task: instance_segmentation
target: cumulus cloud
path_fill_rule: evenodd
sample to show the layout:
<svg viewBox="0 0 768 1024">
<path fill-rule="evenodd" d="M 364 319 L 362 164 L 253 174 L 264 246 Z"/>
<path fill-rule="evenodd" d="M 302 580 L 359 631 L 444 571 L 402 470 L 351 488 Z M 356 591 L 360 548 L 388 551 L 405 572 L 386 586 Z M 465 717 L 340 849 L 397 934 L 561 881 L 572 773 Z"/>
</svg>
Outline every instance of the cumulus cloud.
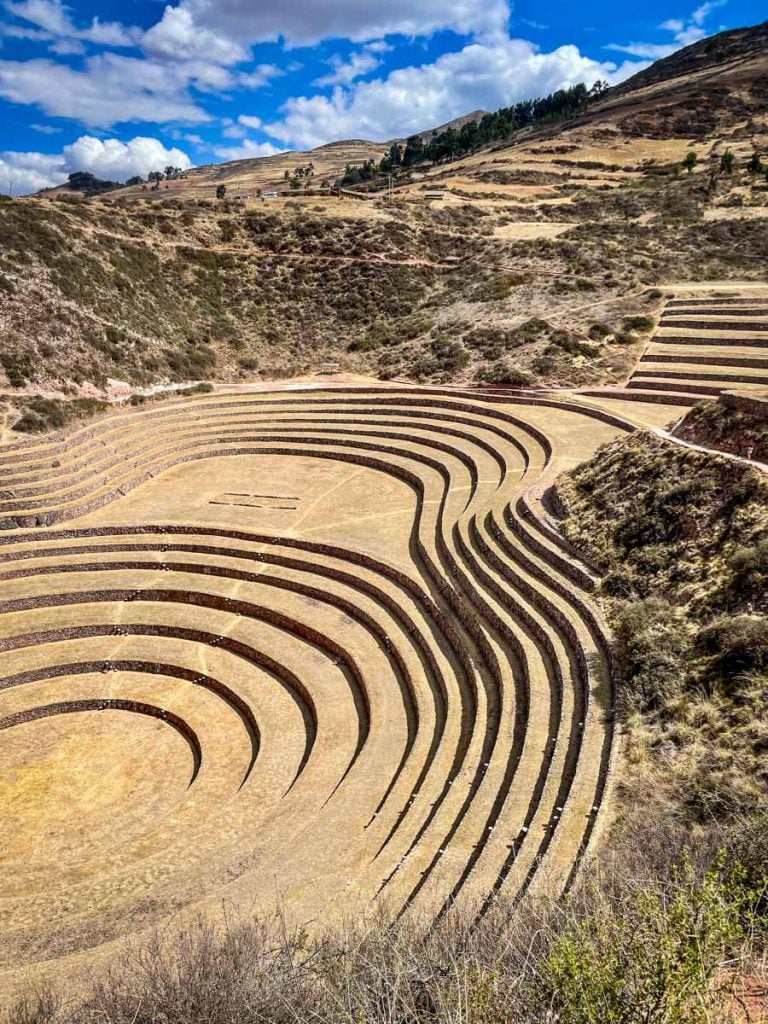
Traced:
<svg viewBox="0 0 768 1024">
<path fill-rule="evenodd" d="M 245 60 L 249 55 L 249 48 L 212 30 L 196 25 L 191 12 L 187 8 L 167 6 L 161 20 L 149 29 L 142 38 L 142 47 L 148 54 L 167 60 L 187 60 L 200 59 L 226 64 L 232 64 Z"/>
<path fill-rule="evenodd" d="M 542 53 L 529 41 L 505 39 L 494 42 L 474 42 L 456 52 L 443 54 L 435 63 L 394 70 L 387 78 L 357 84 L 350 89 L 335 88 L 331 96 L 296 97 L 288 100 L 282 109 L 283 119 L 264 126 L 268 134 L 287 144 L 306 149 L 345 138 L 384 139 L 411 134 L 479 108 L 495 109 L 528 97 L 543 95 L 556 89 L 582 82 L 590 84 L 598 79 L 618 82 L 644 65 L 628 61 L 620 67 L 610 62 L 599 62 L 585 56 L 573 45 L 562 46 L 549 53 Z"/>
<path fill-rule="evenodd" d="M 60 172 L 61 158 L 56 156 L 48 156 L 38 153 L 20 153 L 9 152 L 0 154 L 0 193 L 18 195 L 37 191 L 42 188 L 61 183 L 64 178 Z"/>
<path fill-rule="evenodd" d="M 214 149 L 215 154 L 225 160 L 236 160 L 265 157 L 277 155 L 286 151 L 268 142 L 258 143 L 246 138 L 240 146 L 232 147 L 223 146 Z"/>
<path fill-rule="evenodd" d="M 192 166 L 192 162 L 185 152 L 176 147 L 166 148 L 157 138 L 137 136 L 125 143 L 115 139 L 104 140 L 91 136 L 84 135 L 71 144 L 63 147 L 62 154 L 65 171 L 82 170 L 89 171 L 97 176 L 120 181 L 135 175 L 146 176 L 150 170 L 163 168 L 169 165 L 186 169 Z"/>
<path fill-rule="evenodd" d="M 453 0 L 452 4 L 441 0 L 390 0 L 385 4 L 372 4 L 366 0 L 336 0 L 332 3 L 320 3 L 316 0 L 259 0 L 258 4 L 250 0 L 182 0 L 180 7 L 191 14 L 196 24 L 220 32 L 228 37 L 256 42 L 284 40 L 290 45 L 313 45 L 325 39 L 348 39 L 354 42 L 376 40 L 388 35 L 425 36 L 443 29 L 481 36 L 497 36 L 505 31 L 509 18 L 508 0 Z"/>
<path fill-rule="evenodd" d="M 163 123 L 168 121 L 199 123 L 210 120 L 209 115 L 190 98 L 187 88 L 191 80 L 203 88 L 224 88 L 231 81 L 225 69 L 213 64 L 167 65 L 157 62 L 108 53 L 88 58 L 82 71 L 47 59 L 20 61 L 0 60 L 0 97 L 17 103 L 38 105 L 48 115 L 77 119 L 88 126 L 106 128 L 121 122 L 141 122 Z"/>
<path fill-rule="evenodd" d="M 313 84 L 320 87 L 332 85 L 348 85 L 358 78 L 366 76 L 380 66 L 382 62 L 372 47 L 367 47 L 360 51 L 353 52 L 346 60 L 338 55 L 332 56 L 328 62 L 332 69 L 330 73 L 317 79 Z"/>
<path fill-rule="evenodd" d="M 186 153 L 176 147 L 167 148 L 156 138 L 138 136 L 125 143 L 115 139 L 104 140 L 91 136 L 84 135 L 62 149 L 59 154 L 45 154 L 34 152 L 0 152 L 0 190 L 24 194 L 60 184 L 74 171 L 89 171 L 98 177 L 119 181 L 138 175 L 145 177 L 152 170 L 163 169 L 169 165 L 187 169 L 193 165 Z"/>
</svg>

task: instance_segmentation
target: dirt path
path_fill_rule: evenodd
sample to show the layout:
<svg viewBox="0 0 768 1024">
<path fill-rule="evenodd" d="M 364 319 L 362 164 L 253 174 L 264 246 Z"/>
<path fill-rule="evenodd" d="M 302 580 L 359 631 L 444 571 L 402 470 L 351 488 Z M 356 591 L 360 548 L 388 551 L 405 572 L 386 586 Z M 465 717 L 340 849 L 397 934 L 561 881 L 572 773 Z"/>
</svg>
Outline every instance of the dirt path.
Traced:
<svg viewBox="0 0 768 1024">
<path fill-rule="evenodd" d="M 768 464 L 753 460 L 717 449 L 695 444 L 675 436 L 671 431 L 656 427 L 649 427 L 648 429 L 656 435 L 688 449 L 719 457 L 754 468 L 760 471 L 768 473 Z M 673 431 L 678 424 L 674 424 Z"/>
</svg>

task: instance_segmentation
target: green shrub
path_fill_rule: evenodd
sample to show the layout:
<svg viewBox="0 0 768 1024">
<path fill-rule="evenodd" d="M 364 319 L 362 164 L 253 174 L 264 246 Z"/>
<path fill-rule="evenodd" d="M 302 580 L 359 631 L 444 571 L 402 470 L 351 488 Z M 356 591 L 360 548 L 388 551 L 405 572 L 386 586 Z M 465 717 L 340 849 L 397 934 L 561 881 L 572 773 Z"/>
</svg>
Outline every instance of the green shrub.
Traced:
<svg viewBox="0 0 768 1024">
<path fill-rule="evenodd" d="M 755 814 L 738 816 L 728 824 L 724 839 L 724 847 L 732 864 L 737 865 L 743 870 L 746 884 L 757 893 L 757 906 L 758 916 L 756 920 L 762 933 L 763 942 L 768 936 L 768 808 L 762 807 Z"/>
<path fill-rule="evenodd" d="M 697 647 L 710 659 L 707 670 L 710 678 L 724 685 L 726 692 L 731 693 L 737 690 L 744 676 L 768 670 L 768 617 L 747 614 L 720 618 L 700 631 L 697 640 Z"/>
<path fill-rule="evenodd" d="M 479 382 L 490 384 L 500 384 L 519 387 L 524 387 L 530 385 L 532 379 L 530 373 L 520 368 L 508 357 L 501 357 L 493 362 L 483 365 L 476 370 L 475 379 Z"/>
<path fill-rule="evenodd" d="M 730 559 L 729 566 L 732 575 L 729 585 L 729 590 L 734 602 L 741 603 L 748 601 L 753 603 L 758 607 L 765 606 L 768 599 L 768 538 L 754 545 L 737 549 Z"/>
<path fill-rule="evenodd" d="M 631 331 L 636 331 L 645 333 L 651 331 L 655 325 L 655 321 L 652 317 L 645 315 L 632 315 L 623 317 L 623 323 L 626 330 Z"/>
<path fill-rule="evenodd" d="M 588 336 L 593 340 L 598 341 L 602 340 L 614 332 L 609 325 L 602 322 L 595 322 L 589 327 Z"/>
<path fill-rule="evenodd" d="M 509 297 L 512 290 L 518 282 L 514 276 L 507 274 L 503 274 L 496 277 L 491 278 L 484 282 L 476 288 L 472 296 L 473 301 L 480 302 L 486 302 L 501 301 Z"/>
<path fill-rule="evenodd" d="M 467 332 L 463 339 L 467 346 L 477 351 L 486 359 L 496 359 L 500 357 L 504 350 L 513 349 L 518 347 L 525 343 L 526 339 L 518 330 L 495 327 L 476 327 Z"/>
<path fill-rule="evenodd" d="M 681 612 L 675 609 L 666 601 L 656 598 L 648 598 L 625 607 L 617 617 L 615 626 L 618 652 L 623 674 L 624 686 L 622 701 L 628 708 L 646 711 L 662 709 L 667 702 L 680 694 L 684 688 L 691 649 L 692 631 Z"/>
<path fill-rule="evenodd" d="M 565 330 L 558 329 L 551 332 L 550 337 L 550 347 L 555 347 L 572 355 L 590 355 L 593 351 L 593 347 L 581 341 L 573 334 Z"/>
<path fill-rule="evenodd" d="M 616 333 L 614 339 L 614 343 L 623 346 L 627 346 L 635 344 L 638 340 L 636 336 L 630 332 L 621 330 Z"/>
<path fill-rule="evenodd" d="M 22 387 L 37 373 L 37 367 L 31 352 L 0 352 L 0 364 L 5 372 L 12 387 Z"/>
<path fill-rule="evenodd" d="M 672 894 L 638 886 L 618 915 L 604 898 L 598 896 L 585 915 L 568 920 L 545 965 L 544 976 L 554 1002 L 555 1018 L 561 1024 L 705 1024 L 726 1019 L 729 992 L 722 973 L 731 951 L 744 941 L 754 913 L 756 898 L 738 873 L 728 878 L 720 868 L 709 873 L 698 883 L 689 868 Z"/>
<path fill-rule="evenodd" d="M 90 417 L 109 408 L 108 404 L 97 399 L 81 398 L 67 401 L 34 397 L 27 402 L 21 416 L 12 427 L 16 431 L 26 433 L 41 433 L 61 429 L 76 420 Z"/>
</svg>

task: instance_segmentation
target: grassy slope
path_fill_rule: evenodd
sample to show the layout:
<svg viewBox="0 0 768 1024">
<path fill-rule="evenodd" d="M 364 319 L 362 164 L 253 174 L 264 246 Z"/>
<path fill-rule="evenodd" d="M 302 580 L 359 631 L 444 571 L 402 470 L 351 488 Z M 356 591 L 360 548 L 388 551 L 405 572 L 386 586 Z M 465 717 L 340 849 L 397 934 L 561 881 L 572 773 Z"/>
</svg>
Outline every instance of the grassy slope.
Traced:
<svg viewBox="0 0 768 1024">
<path fill-rule="evenodd" d="M 18 201 L 0 203 L 0 330 L 3 338 L 2 365 L 9 383 L 90 382 L 101 388 L 109 377 L 139 383 L 207 378 L 235 380 L 259 371 L 263 377 L 286 376 L 340 360 L 343 369 L 425 381 L 522 379 L 575 386 L 623 378 L 643 341 L 644 330 L 627 331 L 625 315 L 654 315 L 659 303 L 641 289 L 665 280 L 755 276 L 768 258 L 768 236 L 761 221 L 704 221 L 702 215 L 710 201 L 706 173 L 678 178 L 649 169 L 612 187 L 570 183 L 570 171 L 559 169 L 563 205 L 538 205 L 503 197 L 429 208 L 414 202 L 394 211 L 343 204 L 338 213 L 306 199 L 279 208 L 190 202 Z M 506 224 L 569 220 L 574 226 L 561 237 L 518 240 L 503 236 Z M 542 172 L 522 169 L 515 175 L 534 178 Z"/>
<path fill-rule="evenodd" d="M 689 412 L 675 430 L 676 436 L 693 443 L 744 457 L 749 456 L 756 461 L 768 462 L 768 420 L 756 416 L 748 412 L 728 407 L 720 402 L 702 402 Z"/>
<path fill-rule="evenodd" d="M 650 434 L 638 433 L 610 445 L 557 483 L 558 495 L 566 513 L 564 532 L 596 561 L 606 573 L 602 586 L 625 674 L 622 703 L 627 719 L 629 769 L 622 784 L 625 815 L 632 829 L 643 816 L 677 819 L 684 828 L 720 829 L 757 813 L 768 796 L 768 721 L 765 714 L 768 680 L 768 483 L 756 469 L 684 448 Z"/>
<path fill-rule="evenodd" d="M 377 219 L 358 215 L 320 217 L 307 205 L 280 215 L 261 211 L 139 205 L 117 208 L 98 202 L 6 203 L 0 204 L 0 284 L 4 292 L 2 365 L 11 384 L 67 379 L 103 385 L 108 376 L 139 383 L 207 377 L 233 379 L 258 368 L 264 377 L 286 376 L 342 357 L 346 368 L 425 380 L 450 379 L 525 343 L 528 364 L 540 355 L 549 338 L 546 330 L 537 338 L 514 333 L 521 322 L 520 305 L 512 305 L 516 290 L 531 284 L 531 275 L 510 275 L 497 268 L 509 247 L 492 243 L 482 212 L 470 207 L 435 211 L 413 210 Z M 557 368 L 577 381 L 599 377 L 602 368 L 584 369 L 575 339 L 573 351 L 561 349 Z M 547 278 L 533 299 L 543 308 L 560 295 Z M 605 344 L 586 343 L 591 355 L 610 354 L 610 337 Z M 439 265 L 448 254 L 461 257 L 462 266 Z M 488 323 L 489 331 L 477 333 L 477 323 Z"/>
</svg>

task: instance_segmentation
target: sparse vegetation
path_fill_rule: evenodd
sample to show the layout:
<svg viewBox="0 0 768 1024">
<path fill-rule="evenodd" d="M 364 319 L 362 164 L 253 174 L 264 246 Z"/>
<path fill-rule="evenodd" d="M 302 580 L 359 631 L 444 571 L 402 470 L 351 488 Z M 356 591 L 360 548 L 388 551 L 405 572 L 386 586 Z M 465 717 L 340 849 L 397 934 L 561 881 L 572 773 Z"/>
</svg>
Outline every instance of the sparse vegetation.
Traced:
<svg viewBox="0 0 768 1024">
<path fill-rule="evenodd" d="M 682 162 L 682 165 L 689 174 L 692 172 L 698 161 L 698 157 L 695 151 L 689 151 L 686 155 Z"/>
<path fill-rule="evenodd" d="M 499 384 L 520 387 L 525 387 L 531 384 L 531 375 L 519 367 L 506 355 L 494 361 L 481 366 L 476 375 L 476 379 L 480 382 L 488 384 Z"/>
<path fill-rule="evenodd" d="M 286 931 L 278 920 L 250 922 L 236 917 L 221 929 L 201 918 L 179 931 L 172 941 L 158 934 L 142 947 L 135 947 L 98 980 L 80 1004 L 64 1003 L 51 989 L 29 996 L 12 1011 L 14 1024 L 87 1024 L 99 1020 L 129 1024 L 139 1019 L 177 1024 L 315 1021 L 319 1024 L 391 1024 L 392 1020 L 422 1024 L 453 1024 L 457 1019 L 478 1024 L 537 1024 L 549 1018 L 568 1024 L 726 1024 L 741 994 L 742 975 L 760 944 L 758 915 L 766 878 L 751 886 L 748 871 L 733 861 L 731 849 L 698 873 L 686 859 L 672 864 L 667 879 L 629 878 L 614 867 L 611 881 L 594 872 L 567 902 L 512 908 L 501 903 L 477 925 L 470 916 L 454 913 L 431 930 L 410 919 L 393 928 L 383 915 L 319 934 Z"/>
<path fill-rule="evenodd" d="M 764 756 L 768 730 L 762 710 L 768 690 L 768 591 L 765 587 L 765 551 L 768 540 L 768 485 L 757 470 L 685 448 L 640 432 L 605 449 L 559 482 L 558 492 L 568 513 L 563 526 L 568 536 L 590 554 L 606 573 L 603 585 L 615 631 L 625 679 L 619 702 L 630 725 L 630 761 L 638 759 L 634 781 L 626 780 L 630 802 L 667 801 L 696 824 L 722 828 L 736 816 L 756 814 L 768 795 Z"/>
<path fill-rule="evenodd" d="M 690 411 L 676 429 L 675 434 L 685 440 L 761 462 L 768 462 L 768 419 L 721 401 L 702 402 Z"/>
<path fill-rule="evenodd" d="M 20 416 L 14 423 L 14 430 L 23 433 L 41 433 L 61 429 L 77 420 L 89 418 L 107 409 L 108 404 L 100 400 L 83 398 L 68 400 L 57 400 L 34 397 L 24 402 Z"/>
</svg>

